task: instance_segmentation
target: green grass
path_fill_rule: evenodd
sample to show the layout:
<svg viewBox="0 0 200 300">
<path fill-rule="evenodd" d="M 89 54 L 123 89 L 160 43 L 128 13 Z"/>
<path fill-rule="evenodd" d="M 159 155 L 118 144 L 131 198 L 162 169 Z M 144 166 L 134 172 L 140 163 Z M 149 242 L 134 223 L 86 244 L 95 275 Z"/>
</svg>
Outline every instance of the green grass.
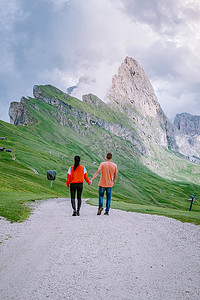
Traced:
<svg viewBox="0 0 200 300">
<path fill-rule="evenodd" d="M 31 211 L 31 207 L 30 205 L 31 201 L 40 200 L 50 198 L 49 194 L 42 193 L 36 194 L 37 193 L 23 192 L 3 192 L 2 194 L 1 192 L 0 202 L 0 206 L 1 216 L 12 222 L 19 222 L 23 221 L 30 215 Z"/>
<path fill-rule="evenodd" d="M 81 155 L 82 162 L 86 167 L 90 179 L 93 175 L 101 161 L 105 159 L 106 152 L 112 152 L 114 162 L 118 165 L 119 171 L 113 190 L 113 198 L 112 205 L 117 205 L 117 208 L 134 211 L 167 215 L 183 221 L 198 223 L 200 219 L 200 203 L 196 201 L 189 216 L 195 215 L 190 219 L 188 215 L 189 204 L 187 200 L 190 194 L 195 193 L 200 199 L 200 186 L 187 181 L 171 181 L 152 172 L 141 162 L 142 158 L 138 151 L 131 143 L 120 138 L 99 127 L 90 125 L 78 118 L 74 119 L 69 109 L 69 118 L 77 128 L 60 125 L 57 115 L 59 109 L 40 100 L 30 98 L 25 104 L 30 113 L 30 117 L 33 121 L 33 125 L 25 126 L 16 126 L 0 121 L 0 136 L 5 136 L 6 140 L 0 140 L 0 147 L 13 148 L 13 153 L 0 152 L 0 168 L 1 172 L 0 189 L 0 215 L 13 222 L 22 221 L 27 218 L 31 211 L 30 202 L 36 200 L 60 197 L 70 197 L 65 185 L 67 170 L 73 163 L 74 155 Z M 99 117 L 97 108 L 65 95 L 61 91 L 59 98 L 77 109 L 87 111 Z M 98 197 L 98 179 L 96 179 L 91 186 L 84 185 L 83 197 L 92 199 Z M 57 176 L 52 189 L 46 175 L 47 171 L 56 169 Z M 169 161 L 173 160 L 181 165 L 181 158 L 177 158 L 173 153 L 167 150 L 165 154 Z M 45 85 L 44 90 L 50 97 L 57 97 L 59 92 Z M 109 118 L 108 113 L 114 121 L 114 113 L 106 108 L 105 119 Z M 191 168 L 185 169 L 184 172 L 191 172 L 194 165 L 190 164 Z M 33 172 L 31 168 L 37 169 L 38 175 Z M 115 122 L 119 116 L 115 116 Z M 84 124 L 88 125 L 87 130 Z M 12 160 L 15 154 L 16 159 Z"/>
<path fill-rule="evenodd" d="M 121 201 L 111 201 L 111 208 L 114 209 L 118 209 L 123 210 L 129 212 L 135 212 L 145 214 L 158 215 L 176 219 L 182 222 L 186 222 L 191 223 L 198 225 L 200 225 L 200 222 L 199 211 L 194 211 L 196 210 L 189 211 L 189 203 L 187 203 L 188 209 L 186 210 L 174 209 L 151 206 L 152 205 L 143 205 L 130 203 L 126 203 Z M 87 203 L 94 206 L 98 206 L 98 199 L 92 198 L 89 200 L 87 200 Z M 193 204 L 194 208 L 195 204 Z"/>
</svg>

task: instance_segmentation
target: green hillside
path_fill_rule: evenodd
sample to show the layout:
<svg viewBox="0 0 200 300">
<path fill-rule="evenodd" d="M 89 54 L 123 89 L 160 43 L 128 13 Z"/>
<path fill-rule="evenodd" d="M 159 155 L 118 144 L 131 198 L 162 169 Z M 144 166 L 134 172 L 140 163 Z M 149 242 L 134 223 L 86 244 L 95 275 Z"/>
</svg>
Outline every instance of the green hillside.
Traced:
<svg viewBox="0 0 200 300">
<path fill-rule="evenodd" d="M 170 216 L 186 222 L 193 222 L 200 225 L 200 206 L 198 200 L 194 204 L 190 213 L 188 196 L 194 192 L 200 198 L 200 186 L 187 182 L 170 181 L 154 173 L 141 163 L 141 156 L 137 149 L 129 142 L 122 139 L 97 126 L 89 125 L 79 117 L 75 118 L 69 113 L 68 117 L 75 126 L 61 126 L 58 107 L 50 105 L 39 99 L 29 98 L 25 104 L 30 113 L 32 125 L 22 126 L 11 125 L 0 120 L 0 136 L 7 138 L 0 141 L 0 147 L 11 148 L 12 152 L 0 152 L 1 185 L 0 190 L 0 215 L 11 221 L 22 221 L 28 216 L 31 210 L 30 201 L 59 197 L 70 197 L 65 184 L 68 167 L 73 164 L 73 158 L 76 154 L 81 156 L 82 162 L 86 167 L 90 178 L 91 178 L 108 151 L 113 153 L 113 161 L 119 166 L 119 173 L 113 189 L 112 207 L 133 211 Z M 84 111 L 114 123 L 119 122 L 128 123 L 124 115 L 118 115 L 105 105 L 103 112 L 91 105 L 69 96 L 50 86 L 44 86 L 43 91 L 47 97 L 58 98 L 69 105 L 69 112 L 73 108 L 80 112 Z M 83 198 L 90 198 L 89 203 L 98 205 L 98 179 L 96 179 L 91 186 L 84 184 Z M 46 176 L 47 170 L 56 170 L 57 176 L 52 188 Z M 33 169 L 37 171 L 39 175 L 34 173 Z"/>
</svg>

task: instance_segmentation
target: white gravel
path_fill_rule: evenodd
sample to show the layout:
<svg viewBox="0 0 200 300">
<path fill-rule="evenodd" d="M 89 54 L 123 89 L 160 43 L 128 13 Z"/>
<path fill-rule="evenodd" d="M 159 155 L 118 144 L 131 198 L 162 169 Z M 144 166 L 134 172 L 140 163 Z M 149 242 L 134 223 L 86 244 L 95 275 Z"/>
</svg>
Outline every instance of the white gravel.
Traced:
<svg viewBox="0 0 200 300">
<path fill-rule="evenodd" d="M 71 217 L 72 210 L 69 199 L 51 199 L 41 202 L 37 202 L 33 213 L 27 222 L 11 224 L 1 218 L 0 223 L 0 299 L 19 299 L 23 300 L 38 299 L 89 299 L 93 300 L 98 299 L 168 299 L 200 299 L 200 259 L 199 238 L 200 226 L 184 223 L 165 217 L 146 215 L 116 210 L 111 210 L 109 216 L 96 216 L 97 207 L 92 207 L 83 202 L 80 217 Z"/>
</svg>

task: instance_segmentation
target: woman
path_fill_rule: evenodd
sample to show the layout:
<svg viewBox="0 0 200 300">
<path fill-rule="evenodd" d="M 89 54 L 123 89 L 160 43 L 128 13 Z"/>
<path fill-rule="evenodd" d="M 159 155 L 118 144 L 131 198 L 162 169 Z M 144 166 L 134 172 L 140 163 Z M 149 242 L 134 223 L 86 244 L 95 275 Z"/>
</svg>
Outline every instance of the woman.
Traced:
<svg viewBox="0 0 200 300">
<path fill-rule="evenodd" d="M 80 214 L 81 200 L 81 196 L 83 188 L 83 184 L 84 180 L 90 185 L 90 183 L 86 169 L 83 165 L 80 165 L 80 156 L 75 156 L 74 159 L 74 165 L 71 166 L 68 171 L 67 175 L 67 179 L 66 183 L 68 190 L 70 184 L 71 201 L 73 212 L 72 216 L 79 216 Z M 77 211 L 76 209 L 75 196 L 77 190 L 77 201 L 78 199 Z"/>
</svg>

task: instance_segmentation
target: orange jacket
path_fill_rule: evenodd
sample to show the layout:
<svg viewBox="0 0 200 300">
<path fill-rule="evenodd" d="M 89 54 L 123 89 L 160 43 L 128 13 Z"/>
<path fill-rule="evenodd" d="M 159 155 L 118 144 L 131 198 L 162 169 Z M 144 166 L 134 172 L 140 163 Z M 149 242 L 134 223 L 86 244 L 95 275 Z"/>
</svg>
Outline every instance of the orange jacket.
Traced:
<svg viewBox="0 0 200 300">
<path fill-rule="evenodd" d="M 85 178 L 85 180 L 89 185 L 89 180 L 88 175 L 86 169 L 83 165 L 79 165 L 74 172 L 74 165 L 72 165 L 69 169 L 67 175 L 67 179 L 66 184 L 68 188 L 71 182 L 72 183 L 83 183 Z"/>
</svg>

